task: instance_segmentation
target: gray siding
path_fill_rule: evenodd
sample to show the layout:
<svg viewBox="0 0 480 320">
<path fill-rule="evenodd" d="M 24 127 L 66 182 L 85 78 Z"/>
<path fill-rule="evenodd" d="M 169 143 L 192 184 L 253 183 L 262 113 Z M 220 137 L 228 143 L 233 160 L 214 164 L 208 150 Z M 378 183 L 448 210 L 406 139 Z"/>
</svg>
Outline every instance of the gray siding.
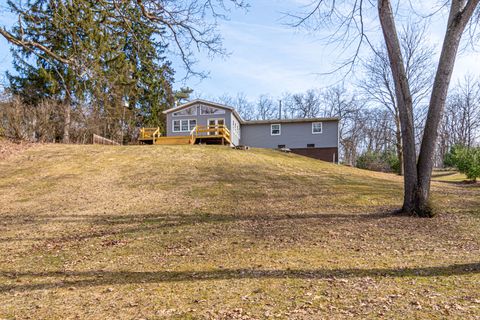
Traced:
<svg viewBox="0 0 480 320">
<path fill-rule="evenodd" d="M 232 143 L 234 146 L 238 146 L 240 144 L 240 140 L 242 127 L 239 120 L 234 114 L 231 118 L 231 124 L 229 128 L 229 129 L 231 133 L 231 137 Z M 235 131 L 235 127 L 239 129 Z"/>
<path fill-rule="evenodd" d="M 315 144 L 315 148 L 324 148 L 337 147 L 338 141 L 338 121 L 324 121 L 322 127 L 322 134 L 312 134 L 312 122 L 318 122 L 316 121 L 311 122 L 285 123 L 281 123 L 281 135 L 271 135 L 271 124 L 246 124 L 242 125 L 241 144 L 253 147 L 264 148 L 276 148 L 280 145 L 284 145 L 288 148 L 306 148 L 308 144 Z"/>
<path fill-rule="evenodd" d="M 186 136 L 191 134 L 188 132 L 173 132 L 173 120 L 192 119 L 197 119 L 197 125 L 208 126 L 208 119 L 212 119 L 221 118 L 225 119 L 225 124 L 231 132 L 231 124 L 232 112 L 225 109 L 225 114 L 211 115 L 200 115 L 200 108 L 197 104 L 197 115 L 173 116 L 173 112 L 168 113 L 166 118 L 167 118 L 166 122 L 167 126 L 167 136 Z"/>
<path fill-rule="evenodd" d="M 281 127 L 281 135 L 271 135 L 271 124 L 275 124 L 275 122 L 263 123 L 245 123 L 240 125 L 240 119 L 238 119 L 233 111 L 225 106 L 225 114 L 209 115 L 200 115 L 200 106 L 205 105 L 213 107 L 219 107 L 218 105 L 210 104 L 205 101 L 199 101 L 188 105 L 184 108 L 189 108 L 193 107 L 197 109 L 197 115 L 191 115 L 173 116 L 173 113 L 182 109 L 177 108 L 173 111 L 166 114 L 166 118 L 167 136 L 188 136 L 191 132 L 173 132 L 173 120 L 194 119 L 197 121 L 197 125 L 208 126 L 208 119 L 213 119 L 224 118 L 226 127 L 231 131 L 232 145 L 237 145 L 241 144 L 261 148 L 276 148 L 280 145 L 284 145 L 288 148 L 293 149 L 307 148 L 307 144 L 314 144 L 316 148 L 338 148 L 338 121 L 311 119 L 311 121 L 291 122 L 280 123 Z M 312 122 L 322 122 L 322 134 L 312 134 Z"/>
</svg>

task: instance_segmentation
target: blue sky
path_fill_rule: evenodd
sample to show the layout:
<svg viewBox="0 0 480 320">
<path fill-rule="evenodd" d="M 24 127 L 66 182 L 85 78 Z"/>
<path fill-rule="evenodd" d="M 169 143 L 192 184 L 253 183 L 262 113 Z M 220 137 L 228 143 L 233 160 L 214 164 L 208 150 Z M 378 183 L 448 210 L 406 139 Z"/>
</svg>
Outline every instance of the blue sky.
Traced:
<svg viewBox="0 0 480 320">
<path fill-rule="evenodd" d="M 219 30 L 224 39 L 224 46 L 230 55 L 224 58 L 218 57 L 211 61 L 204 52 L 197 55 L 199 62 L 196 66 L 197 70 L 209 72 L 209 77 L 201 81 L 194 78 L 184 83 L 176 82 L 175 87 L 187 85 L 195 89 L 195 95 L 206 98 L 219 96 L 224 94 L 235 95 L 241 91 L 253 100 L 261 94 L 278 96 L 285 92 L 297 92 L 324 87 L 343 81 L 344 74 L 320 75 L 334 69 L 352 53 L 351 49 L 346 51 L 337 45 L 327 45 L 323 39 L 327 35 L 327 31 L 311 33 L 303 30 L 297 30 L 285 25 L 284 12 L 296 12 L 311 0 L 250 0 L 251 7 L 247 12 L 236 10 L 231 13 L 231 18 L 227 21 L 219 21 Z M 467 50 L 458 57 L 454 77 L 454 81 L 469 73 L 480 74 L 480 68 L 478 63 L 479 53 Z M 445 17 L 441 16 L 432 21 L 429 36 L 425 41 L 438 46 L 441 40 Z M 0 72 L 3 76 L 5 71 L 11 69 L 11 57 L 8 43 L 0 36 Z M 381 36 L 374 13 L 368 23 L 371 40 L 375 43 L 381 42 Z M 0 26 L 8 26 L 13 23 L 13 19 L 4 12 L 6 0 L 0 0 Z M 184 73 L 178 60 L 173 58 L 174 66 L 177 71 L 176 79 L 181 79 Z M 352 85 L 360 73 L 350 74 L 345 80 L 347 85 Z M 432 8 L 436 0 L 422 1 L 422 6 L 428 10 Z M 369 54 L 366 50 L 362 54 Z"/>
<path fill-rule="evenodd" d="M 196 89 L 197 93 L 204 97 L 217 96 L 224 94 L 234 95 L 241 92 L 252 98 L 264 94 L 278 96 L 285 92 L 298 92 L 313 88 L 328 86 L 341 80 L 338 75 L 328 76 L 319 76 L 319 74 L 328 72 L 335 68 L 340 61 L 331 51 L 325 50 L 325 44 L 322 40 L 326 34 L 311 34 L 303 30 L 293 29 L 285 24 L 289 21 L 285 17 L 285 12 L 297 11 L 302 5 L 302 0 L 288 0 L 284 1 L 270 0 L 250 1 L 251 7 L 248 12 L 240 11 L 234 11 L 228 21 L 219 21 L 220 32 L 224 39 L 224 46 L 230 53 L 229 57 L 211 60 L 200 54 L 200 62 L 196 67 L 210 72 L 210 77 L 200 82 L 196 79 L 188 80 L 187 84 Z"/>
</svg>

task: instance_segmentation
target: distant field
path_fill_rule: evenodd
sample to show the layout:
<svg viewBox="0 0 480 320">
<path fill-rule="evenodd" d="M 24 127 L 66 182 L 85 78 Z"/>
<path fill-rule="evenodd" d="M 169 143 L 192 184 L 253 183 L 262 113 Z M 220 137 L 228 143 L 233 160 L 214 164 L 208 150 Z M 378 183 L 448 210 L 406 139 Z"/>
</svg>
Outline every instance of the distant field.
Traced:
<svg viewBox="0 0 480 320">
<path fill-rule="evenodd" d="M 449 183 L 464 180 L 455 173 L 443 175 L 436 173 L 433 185 L 433 203 L 442 214 L 432 220 L 394 216 L 390 213 L 400 206 L 402 198 L 402 177 L 330 164 L 299 156 L 267 150 L 240 151 L 218 146 L 100 146 L 43 145 L 19 151 L 0 160 L 0 318 L 45 319 L 322 319 L 382 318 L 387 319 L 480 319 L 480 184 Z"/>
</svg>

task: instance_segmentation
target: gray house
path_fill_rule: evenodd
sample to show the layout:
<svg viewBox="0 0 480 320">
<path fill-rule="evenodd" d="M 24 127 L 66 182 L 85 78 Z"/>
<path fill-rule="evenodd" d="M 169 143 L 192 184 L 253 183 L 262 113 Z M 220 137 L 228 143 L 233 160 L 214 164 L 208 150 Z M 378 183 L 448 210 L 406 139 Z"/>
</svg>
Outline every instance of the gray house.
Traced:
<svg viewBox="0 0 480 320">
<path fill-rule="evenodd" d="M 224 105 L 202 100 L 195 100 L 182 105 L 165 111 L 167 126 L 166 137 L 154 138 L 154 143 L 161 144 L 194 143 L 216 143 L 229 144 L 234 146 L 243 145 L 253 147 L 279 149 L 287 148 L 295 153 L 327 161 L 338 162 L 338 142 L 339 136 L 338 132 L 339 118 L 331 118 L 289 119 L 245 121 L 234 108 Z"/>
</svg>

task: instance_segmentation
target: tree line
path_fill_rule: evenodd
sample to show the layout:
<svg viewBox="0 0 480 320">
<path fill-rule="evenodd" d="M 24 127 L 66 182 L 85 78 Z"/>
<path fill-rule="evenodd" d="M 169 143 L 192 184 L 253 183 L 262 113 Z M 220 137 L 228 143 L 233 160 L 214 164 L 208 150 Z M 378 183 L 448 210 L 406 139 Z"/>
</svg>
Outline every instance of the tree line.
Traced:
<svg viewBox="0 0 480 320">
<path fill-rule="evenodd" d="M 378 92 L 372 92 L 373 88 L 364 83 L 376 74 L 365 73 L 365 78 L 358 81 L 356 86 L 349 89 L 342 85 L 319 89 L 312 89 L 298 93 L 285 93 L 280 96 L 261 95 L 256 99 L 250 99 L 243 93 L 232 95 L 225 94 L 221 96 L 210 98 L 214 101 L 235 107 L 243 118 L 247 120 L 265 120 L 298 118 L 335 117 L 340 118 L 339 137 L 341 161 L 345 164 L 370 169 L 395 172 L 402 174 L 401 138 L 397 112 L 393 101 L 386 102 L 378 97 Z M 444 159 L 453 146 L 465 146 L 472 147 L 480 145 L 480 79 L 469 75 L 453 86 L 446 105 L 446 111 L 442 121 L 435 160 L 436 167 L 444 167 Z M 421 120 L 425 118 L 427 106 L 419 101 L 415 109 L 417 134 L 415 142 L 418 146 L 421 142 L 423 126 Z M 371 157 L 371 167 L 365 163 L 365 157 Z M 381 86 L 377 85 L 375 90 L 382 90 Z M 387 165 L 390 160 L 394 165 Z"/>
<path fill-rule="evenodd" d="M 216 19 L 222 18 L 231 7 L 246 7 L 242 0 L 182 1 L 161 1 L 71 0 L 67 1 L 30 0 L 6 2 L 11 13 L 19 21 L 9 29 L 0 28 L 0 35 L 14 45 L 12 51 L 14 73 L 7 73 L 0 103 L 0 119 L 2 134 L 16 138 L 38 141 L 73 143 L 89 143 L 94 133 L 116 141 L 127 142 L 134 141 L 139 126 L 165 127 L 163 111 L 173 106 L 176 101 L 188 95 L 190 89 L 173 90 L 175 72 L 171 62 L 175 56 L 180 60 L 186 77 L 192 76 L 205 77 L 204 73 L 196 69 L 194 51 L 202 50 L 214 56 L 225 54 L 216 26 Z"/>
</svg>

